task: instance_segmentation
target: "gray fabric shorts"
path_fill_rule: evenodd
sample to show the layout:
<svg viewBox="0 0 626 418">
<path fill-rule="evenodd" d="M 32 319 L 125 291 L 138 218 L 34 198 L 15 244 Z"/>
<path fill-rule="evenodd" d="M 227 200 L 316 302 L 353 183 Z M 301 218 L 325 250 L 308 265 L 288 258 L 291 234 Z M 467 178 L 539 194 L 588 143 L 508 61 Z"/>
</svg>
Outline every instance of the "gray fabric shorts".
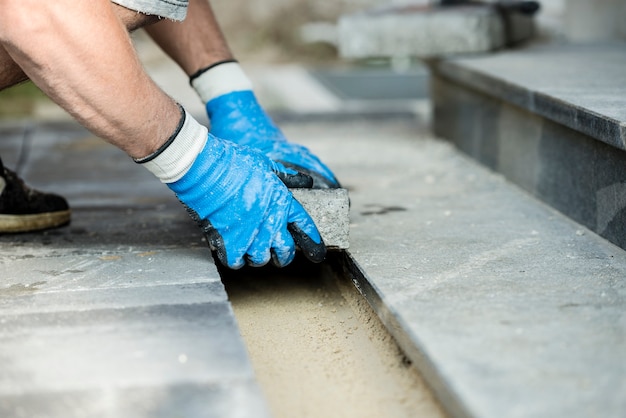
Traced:
<svg viewBox="0 0 626 418">
<path fill-rule="evenodd" d="M 185 19 L 189 0 L 111 0 L 112 2 L 132 10 L 134 10 L 145 14 L 154 15 L 174 20 L 181 21 Z"/>
</svg>

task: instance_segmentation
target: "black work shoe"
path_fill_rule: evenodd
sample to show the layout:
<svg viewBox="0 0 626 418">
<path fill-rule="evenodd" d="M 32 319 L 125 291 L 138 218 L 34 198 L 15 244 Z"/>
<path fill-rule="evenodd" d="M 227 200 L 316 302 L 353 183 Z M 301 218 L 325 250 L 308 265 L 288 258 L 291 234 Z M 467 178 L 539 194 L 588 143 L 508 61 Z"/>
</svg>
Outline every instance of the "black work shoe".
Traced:
<svg viewBox="0 0 626 418">
<path fill-rule="evenodd" d="M 69 223 L 71 211 L 65 199 L 59 195 L 45 193 L 29 188 L 13 171 L 4 168 L 0 159 L 0 233 L 14 233 L 35 231 L 57 227 Z"/>
</svg>

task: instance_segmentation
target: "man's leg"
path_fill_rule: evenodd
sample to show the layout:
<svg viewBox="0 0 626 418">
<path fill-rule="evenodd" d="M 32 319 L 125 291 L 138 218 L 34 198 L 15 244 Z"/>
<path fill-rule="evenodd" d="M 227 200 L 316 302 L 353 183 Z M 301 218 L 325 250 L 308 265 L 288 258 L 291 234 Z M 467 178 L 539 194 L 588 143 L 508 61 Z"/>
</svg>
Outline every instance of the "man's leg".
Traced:
<svg viewBox="0 0 626 418">
<path fill-rule="evenodd" d="M 323 188 L 340 186 L 338 182 L 331 171 L 309 150 L 302 146 L 288 141 L 283 134 L 259 104 L 252 90 L 252 84 L 233 57 L 214 15 L 208 0 L 190 0 L 187 18 L 182 22 L 163 21 L 147 28 L 149 34 L 181 67 L 191 78 L 192 84 L 205 104 L 211 124 L 211 134 L 257 149 L 270 158 L 312 176 L 316 187 Z"/>
<path fill-rule="evenodd" d="M 57 227 L 69 223 L 71 216 L 71 212 L 67 201 L 61 196 L 32 189 L 25 184 L 16 173 L 5 167 L 0 157 L 0 233 L 27 232 Z M 29 79 L 15 62 L 4 48 L 0 45 L 0 91 L 9 87 Z M 138 13 L 120 6 L 114 5 L 115 12 L 128 31 L 158 21 L 158 17 Z"/>
<path fill-rule="evenodd" d="M 208 0 L 190 0 L 186 19 L 182 23 L 169 20 L 164 20 L 155 25 L 144 28 L 148 33 L 163 50 L 178 63 L 188 76 L 190 76 L 200 70 L 221 61 L 234 59 L 233 55 L 218 24 Z"/>
<path fill-rule="evenodd" d="M 64 198 L 60 196 L 31 189 L 12 171 L 4 166 L 0 158 L 0 233 L 15 232 L 25 232 L 56 227 L 66 224 L 70 221 L 70 209 Z M 0 91 L 29 79 L 4 46 L 6 41 L 6 45 L 17 50 L 16 56 L 31 52 L 20 50 L 21 44 L 12 40 L 14 36 L 19 37 L 20 35 L 11 35 L 10 31 L 3 31 L 4 40 L 0 47 Z M 156 21 L 158 17 L 140 14 L 120 6 L 114 6 L 115 13 L 124 26 L 130 31 L 140 26 Z M 45 72 L 49 72 L 51 77 L 49 82 L 56 83 L 57 87 L 49 87 L 49 91 L 63 90 L 68 85 L 59 81 L 58 75 L 54 76 L 54 70 L 45 69 L 44 65 L 37 63 Z M 3 2 L 3 17 L 8 16 L 17 11 L 11 4 Z M 9 25 L 14 26 L 19 32 L 20 20 L 1 23 L 5 29 Z M 34 56 L 38 55 L 36 44 L 26 47 L 34 50 Z M 70 100 L 65 99 L 69 106 L 73 106 Z M 29 32 L 23 32 L 23 36 L 30 36 Z M 38 69 L 32 69 L 34 75 L 38 73 Z M 67 96 L 67 92 L 60 95 Z M 42 58 L 41 63 L 46 61 Z"/>
</svg>

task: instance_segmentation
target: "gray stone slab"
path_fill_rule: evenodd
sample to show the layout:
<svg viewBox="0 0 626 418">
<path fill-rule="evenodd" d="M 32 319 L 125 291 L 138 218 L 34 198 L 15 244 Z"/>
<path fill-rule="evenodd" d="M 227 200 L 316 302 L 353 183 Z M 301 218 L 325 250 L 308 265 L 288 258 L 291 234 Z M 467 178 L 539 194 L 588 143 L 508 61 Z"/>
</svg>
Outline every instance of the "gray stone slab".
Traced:
<svg viewBox="0 0 626 418">
<path fill-rule="evenodd" d="M 41 289 L 49 283 L 43 281 L 27 284 L 17 283 L 9 285 L 4 284 L 0 291 L 0 315 L 8 313 L 15 314 L 96 310 L 135 307 L 146 307 L 160 305 L 168 305 L 224 302 L 225 298 L 224 290 L 221 282 L 216 280 L 203 282 L 194 281 L 187 284 L 179 280 L 176 284 L 146 284 L 123 288 L 117 287 L 102 288 L 86 286 L 81 289 L 63 287 L 57 290 Z"/>
<path fill-rule="evenodd" d="M 347 189 L 291 189 L 294 196 L 308 212 L 314 221 L 328 249 L 347 249 L 349 246 L 349 213 L 350 205 L 348 193 Z"/>
<path fill-rule="evenodd" d="M 183 383 L 197 383 L 252 379 L 252 372 L 228 302 L 174 305 L 158 305 L 146 307 L 117 309 L 105 309 L 75 312 L 52 312 L 25 314 L 0 314 L 0 331 L 2 367 L 0 374 L 0 393 L 13 395 L 33 392 L 56 391 L 79 391 L 89 388 L 155 386 Z"/>
<path fill-rule="evenodd" d="M 102 418 L 134 417 L 143 418 L 198 417 L 204 418 L 239 417 L 259 417 L 266 416 L 266 407 L 261 400 L 258 387 L 248 381 L 240 382 L 235 380 L 201 384 L 177 384 L 166 387 L 151 386 L 139 387 L 112 387 L 99 390 L 83 390 L 71 392 L 56 392 L 32 393 L 0 397 L 0 412 L 2 416 L 16 418 L 81 418 L 85 417 Z M 248 393 L 257 393 L 256 397 L 251 397 Z"/>
<path fill-rule="evenodd" d="M 626 348 L 626 255 L 623 251 L 533 199 L 499 177 L 473 163 L 447 143 L 435 141 L 413 124 L 360 123 L 284 128 L 287 134 L 297 138 L 320 155 L 335 171 L 351 195 L 351 246 L 347 262 L 355 279 L 393 335 L 423 373 L 452 417 L 621 417 L 626 409 L 626 364 L 623 359 Z"/>
<path fill-rule="evenodd" d="M 138 287 L 170 284 L 215 283 L 219 282 L 218 274 L 208 249 L 169 249 L 150 247 L 136 247 L 132 249 L 101 246 L 94 246 L 79 248 L 72 247 L 54 248 L 54 240 L 46 249 L 24 246 L 9 249 L 11 242 L 5 238 L 0 241 L 0 248 L 7 249 L 0 259 L 0 271 L 4 286 L 36 286 L 38 291 L 64 291 L 68 292 L 82 290 Z"/>
<path fill-rule="evenodd" d="M 532 18 L 518 13 L 507 13 L 507 18 L 503 20 L 503 13 L 490 5 L 467 5 L 451 7 L 438 7 L 434 5 L 410 4 L 385 6 L 354 14 L 340 17 L 338 24 L 338 45 L 341 56 L 345 58 L 396 57 L 405 57 L 416 56 L 422 58 L 429 58 L 462 53 L 479 53 L 496 50 L 512 42 L 518 42 L 531 36 L 534 30 Z"/>
<path fill-rule="evenodd" d="M 480 91 L 597 139 L 622 150 L 626 149 L 626 74 L 626 54 L 623 42 L 587 45 L 565 45 L 559 44 L 541 45 L 521 50 L 504 52 L 488 56 L 451 59 L 437 64 L 432 68 L 442 76 L 458 84 Z"/>
<path fill-rule="evenodd" d="M 623 151 L 578 131 L 533 113 L 495 97 L 453 82 L 436 74 L 432 77 L 432 86 L 435 115 L 433 127 L 436 134 L 451 141 L 461 150 L 490 168 L 502 174 L 508 179 L 557 210 L 621 247 L 626 249 L 626 237 L 623 232 L 626 227 L 626 201 L 624 197 L 624 183 L 626 179 L 626 155 Z"/>
<path fill-rule="evenodd" d="M 452 8 L 432 9 L 420 8 L 405 10 L 394 7 L 369 11 L 341 17 L 338 23 L 338 45 L 341 56 L 345 58 L 391 57 L 395 56 L 404 57 L 414 56 L 429 57 L 462 52 L 484 52 L 500 48 L 504 43 L 504 26 L 498 15 L 490 8 L 466 8 L 470 13 L 460 13 Z"/>
<path fill-rule="evenodd" d="M 8 141 L 0 141 L 0 156 L 9 155 L 5 162 L 20 162 L 21 173 L 30 185 L 66 196 L 73 211 L 70 226 L 39 233 L 0 236 L 0 379 L 0 415 L 14 417 L 107 417 L 128 416 L 253 417 L 270 415 L 258 387 L 228 299 L 203 235 L 170 191 L 143 168 L 133 163 L 126 155 L 74 126 L 60 125 L 34 129 L 27 143 L 12 130 L 0 131 L 0 139 L 7 135 Z"/>
<path fill-rule="evenodd" d="M 196 416 L 265 416 L 263 401 L 258 390 L 229 305 L 224 302 L 178 305 L 164 305 L 145 308 L 112 309 L 22 315 L 0 315 L 0 356 L 3 366 L 0 372 L 0 411 L 3 416 L 52 416 L 56 417 L 79 416 L 87 412 L 89 416 L 136 416 L 165 416 L 178 408 Z M 233 396 L 241 402 L 250 402 L 244 405 L 233 405 Z"/>
</svg>

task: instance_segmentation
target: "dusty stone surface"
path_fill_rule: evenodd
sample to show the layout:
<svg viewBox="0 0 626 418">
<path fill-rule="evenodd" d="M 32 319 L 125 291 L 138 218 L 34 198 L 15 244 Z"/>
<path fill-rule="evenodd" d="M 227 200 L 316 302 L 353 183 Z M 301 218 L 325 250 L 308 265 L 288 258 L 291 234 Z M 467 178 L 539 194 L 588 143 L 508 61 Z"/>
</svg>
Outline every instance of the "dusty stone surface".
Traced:
<svg viewBox="0 0 626 418">
<path fill-rule="evenodd" d="M 348 191 L 345 189 L 291 189 L 293 195 L 304 207 L 314 221 L 327 248 L 336 250 L 349 248 L 349 202 Z"/>
<path fill-rule="evenodd" d="M 125 154 L 75 126 L 34 127 L 28 141 L 20 130 L 0 131 L 0 154 L 9 168 L 19 165 L 22 176 L 34 187 L 65 195 L 73 212 L 70 226 L 32 234 L 0 235 L 0 417 L 137 417 L 172 416 L 199 417 L 267 417 L 267 408 L 256 381 L 227 296 L 202 234 L 170 191 L 143 168 L 133 163 Z"/>
<path fill-rule="evenodd" d="M 340 55 L 345 58 L 392 57 L 407 57 L 411 56 L 430 57 L 458 53 L 470 53 L 490 51 L 502 47 L 506 42 L 504 25 L 500 16 L 491 7 L 462 7 L 435 9 L 418 8 L 413 8 L 391 7 L 380 10 L 375 10 L 343 16 L 338 23 L 338 43 Z"/>
<path fill-rule="evenodd" d="M 415 122 L 358 122 L 283 126 L 284 131 L 317 153 L 328 164 L 351 194 L 351 255 L 364 275 L 356 279 L 384 322 L 416 365 L 451 415 L 489 417 L 621 417 L 625 408 L 626 366 L 622 358 L 626 348 L 626 252 L 542 204 L 458 152 L 448 143 L 436 140 Z"/>
</svg>

